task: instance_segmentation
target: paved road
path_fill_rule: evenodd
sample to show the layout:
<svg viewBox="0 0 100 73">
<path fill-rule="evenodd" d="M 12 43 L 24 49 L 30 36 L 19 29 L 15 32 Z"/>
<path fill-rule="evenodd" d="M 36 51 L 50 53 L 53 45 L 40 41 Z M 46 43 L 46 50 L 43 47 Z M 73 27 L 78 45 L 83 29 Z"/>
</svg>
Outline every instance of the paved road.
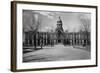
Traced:
<svg viewBox="0 0 100 73">
<path fill-rule="evenodd" d="M 61 44 L 57 44 L 59 45 L 55 45 L 54 47 L 43 47 L 45 48 L 34 52 L 26 53 L 23 55 L 23 61 L 26 62 L 35 62 L 50 61 L 54 61 L 58 60 L 56 61 L 61 60 L 77 60 L 90 59 L 90 52 L 85 50 L 74 48 L 71 46 L 65 46 Z"/>
</svg>

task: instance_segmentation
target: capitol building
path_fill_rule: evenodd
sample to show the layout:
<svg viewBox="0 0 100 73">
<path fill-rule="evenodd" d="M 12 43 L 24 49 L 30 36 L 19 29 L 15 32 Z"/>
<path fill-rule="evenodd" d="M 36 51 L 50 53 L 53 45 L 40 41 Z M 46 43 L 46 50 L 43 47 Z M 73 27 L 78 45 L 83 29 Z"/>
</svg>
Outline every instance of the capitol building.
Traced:
<svg viewBox="0 0 100 73">
<path fill-rule="evenodd" d="M 27 46 L 32 46 L 36 48 L 36 47 L 43 46 L 41 47 L 46 46 L 54 46 L 56 44 L 62 44 L 66 46 L 69 45 L 73 45 L 71 46 L 76 45 L 82 45 L 83 46 L 92 44 L 90 42 L 90 32 L 84 33 L 86 32 L 65 32 L 63 28 L 63 23 L 61 17 L 59 17 L 56 24 L 56 28 L 55 31 L 49 32 L 43 32 L 35 31 L 37 32 L 29 31 L 24 32 L 25 34 L 25 38 L 23 42 L 23 47 L 27 47 L 25 46 L 29 47 Z"/>
</svg>

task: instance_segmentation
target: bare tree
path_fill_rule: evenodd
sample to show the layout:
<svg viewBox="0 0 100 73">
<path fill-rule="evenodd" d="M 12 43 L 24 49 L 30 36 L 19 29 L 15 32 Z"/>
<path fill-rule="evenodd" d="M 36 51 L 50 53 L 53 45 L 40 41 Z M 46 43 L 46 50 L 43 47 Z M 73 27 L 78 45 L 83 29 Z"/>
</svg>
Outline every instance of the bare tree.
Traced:
<svg viewBox="0 0 100 73">
<path fill-rule="evenodd" d="M 80 30 L 80 32 L 85 32 L 85 35 L 83 36 L 89 37 L 90 28 L 91 24 L 91 20 L 90 17 L 91 19 L 90 14 L 84 14 L 80 16 L 81 25 Z M 84 39 L 85 44 L 84 42 L 83 46 L 87 45 L 86 44 L 86 40 L 87 41 L 88 45 L 90 40 L 88 39 Z"/>
<path fill-rule="evenodd" d="M 34 32 L 34 33 L 37 32 L 38 29 L 41 21 L 40 20 L 38 17 L 37 21 L 34 21 L 34 19 L 32 19 L 32 25 L 30 25 L 30 30 Z"/>
<path fill-rule="evenodd" d="M 32 36 L 34 36 L 34 43 L 35 49 L 37 45 L 36 42 L 36 34 L 39 28 L 41 22 L 42 21 L 38 18 L 36 22 L 34 22 L 34 19 L 32 23 L 34 25 L 30 26 L 30 28 L 32 32 Z M 39 37 L 40 37 L 40 36 L 39 35 Z"/>
<path fill-rule="evenodd" d="M 81 15 L 80 18 L 81 23 L 80 30 L 86 32 L 90 32 L 90 29 L 91 21 L 88 15 Z"/>
</svg>

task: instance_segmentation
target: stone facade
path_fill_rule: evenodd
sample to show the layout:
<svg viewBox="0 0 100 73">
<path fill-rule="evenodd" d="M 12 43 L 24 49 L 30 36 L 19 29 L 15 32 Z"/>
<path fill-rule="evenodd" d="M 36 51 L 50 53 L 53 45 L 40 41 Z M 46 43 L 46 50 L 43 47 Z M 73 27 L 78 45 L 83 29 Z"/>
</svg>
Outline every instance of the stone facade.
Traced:
<svg viewBox="0 0 100 73">
<path fill-rule="evenodd" d="M 60 43 L 61 43 L 65 45 L 85 45 L 83 44 L 88 45 L 90 45 L 90 33 L 87 34 L 83 32 L 84 33 L 79 32 L 75 33 L 76 32 L 70 33 L 64 33 L 64 35 L 65 37 L 61 39 L 60 38 L 61 42 L 58 41 L 60 40 L 56 37 L 56 33 L 41 32 L 37 32 L 34 36 L 34 34 L 31 33 L 33 32 L 25 32 L 25 38 L 24 42 L 23 42 L 25 46 L 40 46 L 41 42 L 43 46 L 54 45 Z"/>
</svg>

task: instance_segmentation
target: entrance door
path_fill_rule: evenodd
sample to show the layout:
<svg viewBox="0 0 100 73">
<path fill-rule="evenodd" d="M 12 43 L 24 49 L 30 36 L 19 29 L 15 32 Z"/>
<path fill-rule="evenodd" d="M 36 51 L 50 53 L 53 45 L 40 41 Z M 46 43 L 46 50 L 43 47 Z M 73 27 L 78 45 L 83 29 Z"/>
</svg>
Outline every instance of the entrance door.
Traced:
<svg viewBox="0 0 100 73">
<path fill-rule="evenodd" d="M 59 38 L 58 43 L 61 43 L 61 40 Z"/>
</svg>

